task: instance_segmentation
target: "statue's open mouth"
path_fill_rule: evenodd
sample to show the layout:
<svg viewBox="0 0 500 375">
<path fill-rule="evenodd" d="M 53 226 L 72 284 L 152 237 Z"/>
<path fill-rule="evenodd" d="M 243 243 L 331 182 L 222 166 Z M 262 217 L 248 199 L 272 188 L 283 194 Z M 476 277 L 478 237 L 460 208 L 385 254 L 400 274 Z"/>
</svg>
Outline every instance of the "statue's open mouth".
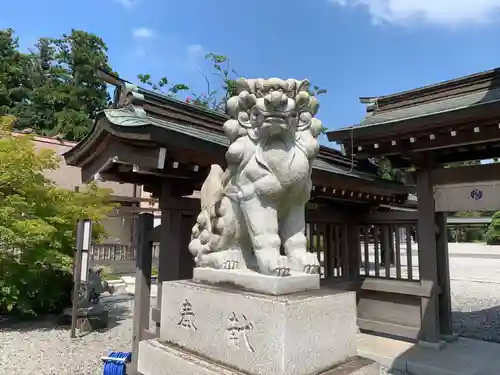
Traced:
<svg viewBox="0 0 500 375">
<path fill-rule="evenodd" d="M 265 111 L 261 111 L 261 114 L 264 118 L 264 123 L 267 123 L 268 127 L 270 125 L 276 125 L 280 126 L 288 124 L 288 122 L 291 112 L 289 111 L 283 112 L 285 111 L 271 111 L 267 112 Z"/>
<path fill-rule="evenodd" d="M 280 118 L 284 118 L 289 117 L 292 113 L 292 111 L 291 110 L 283 111 L 265 111 L 259 108 L 259 110 L 260 114 L 267 118 L 273 117 Z"/>
<path fill-rule="evenodd" d="M 279 125 L 286 124 L 286 121 L 284 117 L 270 116 L 265 118 L 265 122 L 271 124 L 275 125 Z"/>
</svg>

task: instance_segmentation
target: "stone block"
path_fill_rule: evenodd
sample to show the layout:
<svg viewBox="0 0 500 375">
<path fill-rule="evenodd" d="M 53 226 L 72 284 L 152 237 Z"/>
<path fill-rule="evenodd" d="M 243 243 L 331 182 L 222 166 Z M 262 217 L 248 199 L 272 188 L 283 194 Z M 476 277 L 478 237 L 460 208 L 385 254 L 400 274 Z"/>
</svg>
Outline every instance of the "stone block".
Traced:
<svg viewBox="0 0 500 375">
<path fill-rule="evenodd" d="M 247 372 L 238 371 L 193 354 L 171 345 L 161 343 L 156 340 L 148 340 L 139 342 L 138 359 L 138 372 L 144 375 L 248 375 Z M 314 374 L 316 375 L 381 375 L 380 366 L 375 362 L 365 358 L 355 357 L 346 362 L 324 372 Z"/>
<path fill-rule="evenodd" d="M 274 295 L 280 295 L 320 289 L 320 276 L 317 274 L 309 274 L 301 273 L 293 274 L 287 277 L 280 277 L 270 276 L 251 271 L 243 270 L 225 270 L 196 267 L 193 272 L 193 281 L 213 285 L 226 285 L 241 289 L 259 293 Z"/>
<path fill-rule="evenodd" d="M 137 369 L 140 374 L 147 375 L 243 375 L 243 373 L 234 371 L 228 368 L 225 368 L 210 361 L 179 349 L 170 345 L 166 345 L 161 343 L 156 340 L 148 340 L 139 342 L 138 357 L 138 365 Z"/>
<path fill-rule="evenodd" d="M 338 366 L 323 373 L 318 375 L 380 375 L 382 374 L 380 365 L 372 360 L 357 356 L 352 358 Z"/>
<path fill-rule="evenodd" d="M 161 324 L 160 340 L 183 348 L 209 360 L 226 365 L 237 370 L 257 375 L 302 375 L 317 374 L 356 356 L 356 312 L 355 293 L 326 289 L 280 296 L 273 296 L 242 291 L 234 288 L 210 286 L 189 281 L 163 282 L 162 295 Z"/>
</svg>

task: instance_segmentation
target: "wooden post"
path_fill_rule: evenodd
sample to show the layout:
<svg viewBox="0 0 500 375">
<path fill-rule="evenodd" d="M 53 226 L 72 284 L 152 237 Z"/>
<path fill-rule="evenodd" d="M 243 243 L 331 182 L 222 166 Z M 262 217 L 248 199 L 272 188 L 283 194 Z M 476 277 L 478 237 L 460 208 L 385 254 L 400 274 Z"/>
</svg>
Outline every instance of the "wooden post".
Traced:
<svg viewBox="0 0 500 375">
<path fill-rule="evenodd" d="M 427 344 L 433 347 L 441 348 L 439 320 L 438 299 L 438 292 L 439 288 L 437 266 L 437 259 L 435 213 L 435 208 L 433 186 L 430 168 L 426 167 L 417 171 L 418 221 L 418 228 L 417 230 L 420 280 L 422 286 L 431 288 L 432 292 L 430 298 L 424 297 L 421 300 L 421 326 L 420 339 L 423 344 Z"/>
<path fill-rule="evenodd" d="M 185 212 L 191 210 L 190 203 L 191 199 L 173 196 L 170 184 L 165 183 L 161 191 L 159 202 L 159 206 L 161 210 L 161 224 L 162 228 L 160 236 L 160 247 L 158 261 L 158 271 L 156 307 L 152 310 L 152 317 L 156 324 L 156 333 L 159 337 L 160 331 L 161 310 L 162 292 L 162 282 L 169 281 L 192 278 L 192 257 L 187 247 L 189 240 L 191 227 L 187 233 L 183 225 L 183 216 Z M 182 266 L 188 262 L 190 266 L 187 268 Z"/>
<path fill-rule="evenodd" d="M 450 280 L 449 263 L 448 242 L 447 229 L 446 214 L 442 212 L 435 213 L 435 215 L 438 232 L 436 235 L 437 249 L 437 259 L 438 279 L 440 288 L 439 303 L 439 316 L 441 336 L 447 341 L 454 340 L 455 338 L 453 333 L 452 320 L 451 295 Z"/>
<path fill-rule="evenodd" d="M 136 240 L 136 272 L 135 289 L 133 331 L 132 356 L 132 361 L 130 365 L 130 374 L 135 374 L 137 370 L 138 352 L 139 342 L 144 339 L 144 331 L 149 329 L 150 299 L 151 285 L 152 257 L 152 243 L 148 237 L 149 232 L 153 229 L 154 223 L 154 215 L 147 213 L 139 214 L 137 221 Z"/>
<path fill-rule="evenodd" d="M 82 255 L 83 244 L 84 224 L 83 220 L 79 220 L 77 224 L 76 237 L 76 248 L 73 266 L 73 289 L 72 312 L 71 322 L 70 337 L 72 338 L 76 338 L 76 328 L 77 314 L 79 293 L 81 281 Z"/>
<path fill-rule="evenodd" d="M 395 251 L 395 240 L 399 237 L 395 234 L 399 229 L 395 226 L 390 225 L 389 228 L 389 240 L 390 258 L 390 262 L 391 266 L 395 265 L 396 259 L 395 261 L 396 256 Z"/>
<path fill-rule="evenodd" d="M 348 246 L 347 251 L 349 255 L 347 259 L 348 259 L 348 276 L 350 280 L 358 280 L 359 278 L 361 263 L 360 233 L 360 227 L 354 223 L 350 223 L 347 227 L 348 239 Z"/>
<path fill-rule="evenodd" d="M 385 271 L 385 278 L 390 279 L 391 263 L 391 252 L 392 250 L 390 246 L 390 227 L 387 225 L 382 225 L 381 228 L 381 260 L 383 263 Z"/>
<path fill-rule="evenodd" d="M 159 199 L 159 206 L 161 210 L 161 226 L 162 230 L 160 234 L 159 243 L 160 241 L 158 260 L 157 291 L 156 306 L 152 312 L 153 321 L 155 321 L 156 330 L 156 334 L 159 338 L 160 332 L 161 311 L 162 295 L 162 286 L 163 282 L 169 280 L 169 277 L 176 276 L 177 273 L 174 265 L 178 265 L 178 256 L 175 235 L 175 219 L 168 208 L 168 203 L 172 198 L 170 184 L 165 182 L 162 187 Z"/>
</svg>

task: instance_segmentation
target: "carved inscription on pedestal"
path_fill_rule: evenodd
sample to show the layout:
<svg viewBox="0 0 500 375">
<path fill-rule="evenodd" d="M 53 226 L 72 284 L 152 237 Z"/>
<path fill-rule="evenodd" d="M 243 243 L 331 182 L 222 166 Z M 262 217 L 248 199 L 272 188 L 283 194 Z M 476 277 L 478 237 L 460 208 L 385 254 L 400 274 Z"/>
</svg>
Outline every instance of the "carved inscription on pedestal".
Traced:
<svg viewBox="0 0 500 375">
<path fill-rule="evenodd" d="M 247 334 L 252 331 L 254 327 L 252 323 L 248 321 L 248 320 L 244 314 L 241 314 L 241 319 L 233 312 L 229 317 L 229 327 L 227 328 L 229 344 L 234 347 L 240 349 L 242 342 L 248 351 L 253 352 L 254 354 L 255 350 L 251 344 Z"/>
<path fill-rule="evenodd" d="M 186 299 L 184 299 L 184 300 L 181 304 L 180 319 L 177 325 L 183 328 L 192 330 L 197 331 L 197 326 L 196 326 L 194 321 L 195 315 L 193 311 L 191 303 Z"/>
</svg>

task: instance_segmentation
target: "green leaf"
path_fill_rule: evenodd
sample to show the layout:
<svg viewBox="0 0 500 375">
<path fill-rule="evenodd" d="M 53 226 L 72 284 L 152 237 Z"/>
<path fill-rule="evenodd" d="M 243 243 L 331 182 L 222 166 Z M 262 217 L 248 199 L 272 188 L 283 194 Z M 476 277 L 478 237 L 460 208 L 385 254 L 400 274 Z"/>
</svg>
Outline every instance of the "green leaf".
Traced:
<svg viewBox="0 0 500 375">
<path fill-rule="evenodd" d="M 71 272 L 75 241 L 75 223 L 79 218 L 88 217 L 94 221 L 93 236 L 96 240 L 104 234 L 101 221 L 114 206 L 110 201 L 110 191 L 98 188 L 96 184 L 91 184 L 80 192 L 76 192 L 59 188 L 49 179 L 45 177 L 45 171 L 58 168 L 60 159 L 54 152 L 47 150 L 37 151 L 32 136 L 20 136 L 4 135 L 0 140 L 0 242 L 2 246 L 0 250 L 0 313 L 14 311 L 25 314 L 40 314 L 50 312 L 57 312 L 69 303 L 72 279 Z"/>
</svg>

